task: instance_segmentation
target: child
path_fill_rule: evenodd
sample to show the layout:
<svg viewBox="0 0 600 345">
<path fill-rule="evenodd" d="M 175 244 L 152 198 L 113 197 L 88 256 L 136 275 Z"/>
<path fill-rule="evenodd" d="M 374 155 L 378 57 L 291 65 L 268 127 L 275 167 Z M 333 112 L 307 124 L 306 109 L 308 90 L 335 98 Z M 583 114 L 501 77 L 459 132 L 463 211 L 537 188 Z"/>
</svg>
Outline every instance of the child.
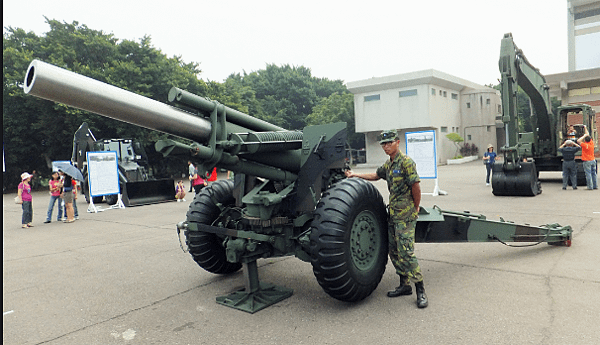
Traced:
<svg viewBox="0 0 600 345">
<path fill-rule="evenodd" d="M 58 171 L 54 170 L 52 173 L 52 177 L 49 182 L 49 186 L 50 194 L 51 195 L 47 213 L 47 217 L 45 223 L 50 223 L 55 202 L 58 200 L 58 211 L 57 222 L 62 220 L 63 209 L 62 204 L 62 199 L 60 199 L 60 195 L 62 187 L 62 183 L 60 180 Z"/>
<path fill-rule="evenodd" d="M 185 187 L 182 180 L 179 180 L 175 188 L 176 188 L 176 196 L 177 202 L 182 202 L 187 200 L 183 198 L 186 196 Z"/>
<path fill-rule="evenodd" d="M 22 217 L 22 228 L 26 228 L 33 227 L 32 223 L 31 225 L 33 214 L 32 206 L 32 202 L 31 187 L 30 182 L 32 175 L 26 172 L 21 174 L 22 182 L 18 186 L 18 196 L 22 205 L 23 212 Z"/>
</svg>

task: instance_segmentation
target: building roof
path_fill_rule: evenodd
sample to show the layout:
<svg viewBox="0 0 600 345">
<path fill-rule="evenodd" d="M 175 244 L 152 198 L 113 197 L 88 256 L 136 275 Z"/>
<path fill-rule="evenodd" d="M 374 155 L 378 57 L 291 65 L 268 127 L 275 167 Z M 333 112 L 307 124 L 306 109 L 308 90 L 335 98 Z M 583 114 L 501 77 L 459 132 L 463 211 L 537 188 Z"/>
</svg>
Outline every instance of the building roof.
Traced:
<svg viewBox="0 0 600 345">
<path fill-rule="evenodd" d="M 579 70 L 575 71 L 553 74 L 545 76 L 546 83 L 550 86 L 550 90 L 551 96 L 560 96 L 560 89 L 573 89 L 589 87 L 600 86 L 600 68 L 593 68 L 591 69 Z"/>
<path fill-rule="evenodd" d="M 432 69 L 419 71 L 382 77 L 375 77 L 364 80 L 349 82 L 346 85 L 349 91 L 354 94 L 366 93 L 384 90 L 402 88 L 426 84 L 430 84 L 458 91 L 462 91 L 467 88 L 478 90 L 487 90 L 496 91 L 491 88 L 462 79 L 443 72 Z"/>
</svg>

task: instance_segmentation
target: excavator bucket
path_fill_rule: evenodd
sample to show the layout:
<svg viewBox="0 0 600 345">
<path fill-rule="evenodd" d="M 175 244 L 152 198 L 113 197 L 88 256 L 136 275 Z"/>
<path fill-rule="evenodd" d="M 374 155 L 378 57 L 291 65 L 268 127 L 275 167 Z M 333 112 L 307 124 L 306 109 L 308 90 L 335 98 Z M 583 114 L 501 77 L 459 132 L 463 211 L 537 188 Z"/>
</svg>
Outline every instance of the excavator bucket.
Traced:
<svg viewBox="0 0 600 345">
<path fill-rule="evenodd" d="M 125 183 L 122 196 L 122 200 L 125 206 L 136 206 L 171 201 L 175 200 L 175 184 L 173 179 L 159 179 L 157 180 L 153 180 L 133 182 L 129 182 Z"/>
<path fill-rule="evenodd" d="M 509 170 L 505 169 L 503 163 L 499 162 L 493 165 L 492 170 L 492 193 L 497 196 L 536 196 L 542 192 L 535 163 L 531 162 L 519 162 L 520 167 L 513 170 Z"/>
</svg>

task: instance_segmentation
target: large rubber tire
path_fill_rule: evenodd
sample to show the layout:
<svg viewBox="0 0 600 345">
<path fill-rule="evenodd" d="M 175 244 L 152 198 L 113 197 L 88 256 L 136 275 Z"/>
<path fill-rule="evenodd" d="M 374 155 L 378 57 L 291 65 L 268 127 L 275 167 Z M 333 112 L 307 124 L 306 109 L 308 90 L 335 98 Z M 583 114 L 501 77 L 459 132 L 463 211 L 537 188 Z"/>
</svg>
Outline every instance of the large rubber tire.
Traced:
<svg viewBox="0 0 600 345">
<path fill-rule="evenodd" d="M 226 256 L 225 249 L 222 245 L 222 240 L 215 234 L 198 231 L 193 231 L 189 230 L 185 232 L 187 244 L 190 253 L 196 263 L 207 271 L 218 274 L 229 274 L 237 271 L 242 268 L 242 263 L 232 263 L 227 261 Z M 194 223 L 212 225 L 219 215 L 221 211 L 217 204 L 225 206 L 230 205 L 234 203 L 233 193 L 233 182 L 230 180 L 223 180 L 214 182 L 202 189 L 200 193 L 196 195 L 190 206 L 187 215 L 187 223 Z"/>
<path fill-rule="evenodd" d="M 311 226 L 311 263 L 318 282 L 327 294 L 339 300 L 350 302 L 362 300 L 371 294 L 379 284 L 384 273 L 387 262 L 388 245 L 387 214 L 382 196 L 373 184 L 361 179 L 353 178 L 341 181 L 325 192 L 317 206 Z"/>
</svg>

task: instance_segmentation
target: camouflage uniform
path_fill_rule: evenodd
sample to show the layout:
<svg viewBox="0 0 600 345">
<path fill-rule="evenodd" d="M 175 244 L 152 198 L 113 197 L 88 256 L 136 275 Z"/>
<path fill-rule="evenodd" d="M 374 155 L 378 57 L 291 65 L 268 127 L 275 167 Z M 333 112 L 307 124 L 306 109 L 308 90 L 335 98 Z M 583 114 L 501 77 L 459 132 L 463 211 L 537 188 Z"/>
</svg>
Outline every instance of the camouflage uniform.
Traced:
<svg viewBox="0 0 600 345">
<path fill-rule="evenodd" d="M 412 159 L 399 151 L 393 161 L 389 160 L 379 167 L 376 172 L 379 177 L 386 180 L 390 194 L 389 203 L 388 233 L 389 241 L 389 255 L 398 275 L 407 277 L 414 283 L 423 282 L 423 277 L 417 259 L 414 253 L 415 230 L 418 212 L 414 204 L 412 194 L 412 185 L 421 181 L 416 170 L 416 165 Z M 403 284 L 409 285 L 408 278 Z"/>
</svg>

